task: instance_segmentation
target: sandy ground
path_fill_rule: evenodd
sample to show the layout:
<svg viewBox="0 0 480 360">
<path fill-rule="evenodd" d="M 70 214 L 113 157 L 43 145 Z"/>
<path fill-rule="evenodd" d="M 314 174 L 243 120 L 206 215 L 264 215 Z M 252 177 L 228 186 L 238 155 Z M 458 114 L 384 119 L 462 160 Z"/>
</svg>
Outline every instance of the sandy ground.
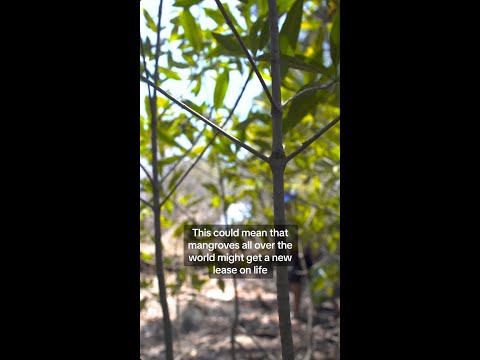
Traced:
<svg viewBox="0 0 480 360">
<path fill-rule="evenodd" d="M 194 359 L 198 360 L 217 359 L 232 359 L 230 335 L 234 306 L 234 292 L 232 280 L 225 279 L 225 291 L 221 291 L 215 279 L 209 281 L 198 291 L 190 288 L 186 285 L 175 295 L 168 298 L 170 316 L 173 322 L 175 339 L 174 348 L 175 360 Z M 240 308 L 239 326 L 236 332 L 236 360 L 281 359 L 280 337 L 278 330 L 278 320 L 274 280 L 254 279 L 238 279 L 238 288 Z M 296 359 L 306 359 L 308 338 L 311 338 L 310 359 L 317 360 L 331 360 L 339 358 L 339 328 L 340 318 L 336 316 L 331 303 L 327 302 L 313 311 L 311 332 L 307 322 L 293 319 L 292 323 Z M 140 355 L 142 360 L 159 360 L 165 358 L 164 352 L 162 312 L 158 300 L 158 289 L 152 268 L 146 268 L 140 277 L 153 283 L 148 289 L 141 289 L 140 298 L 145 300 L 145 306 L 140 315 L 141 344 Z M 302 310 L 306 318 L 309 303 L 306 290 L 303 292 Z M 167 284 L 175 281 L 175 273 L 169 272 L 167 278 Z"/>
</svg>

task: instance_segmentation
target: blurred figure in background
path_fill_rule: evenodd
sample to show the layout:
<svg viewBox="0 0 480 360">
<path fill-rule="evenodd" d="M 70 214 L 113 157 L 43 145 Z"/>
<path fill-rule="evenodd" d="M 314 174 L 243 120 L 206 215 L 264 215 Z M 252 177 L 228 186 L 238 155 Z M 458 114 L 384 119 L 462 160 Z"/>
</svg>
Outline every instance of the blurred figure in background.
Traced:
<svg viewBox="0 0 480 360">
<path fill-rule="evenodd" d="M 305 280 L 313 263 L 310 248 L 308 246 L 303 250 L 302 246 L 299 244 L 297 253 L 292 257 L 292 264 L 289 268 L 289 288 L 293 295 L 293 313 L 295 318 L 300 319 L 302 318 L 300 313 L 301 305 L 301 297 L 303 289 L 305 285 Z M 285 201 L 286 213 L 292 215 L 292 213 L 295 209 L 294 203 L 296 196 L 294 192 L 285 191 Z"/>
<path fill-rule="evenodd" d="M 305 279 L 308 275 L 308 272 L 312 265 L 312 262 L 309 248 L 307 248 L 303 254 L 300 252 L 293 256 L 293 265 L 289 269 L 289 280 L 290 290 L 293 294 L 293 306 L 294 318 L 301 319 L 300 309 L 301 303 L 301 298 L 302 292 L 304 287 Z M 305 263 L 302 265 L 302 255 Z"/>
</svg>

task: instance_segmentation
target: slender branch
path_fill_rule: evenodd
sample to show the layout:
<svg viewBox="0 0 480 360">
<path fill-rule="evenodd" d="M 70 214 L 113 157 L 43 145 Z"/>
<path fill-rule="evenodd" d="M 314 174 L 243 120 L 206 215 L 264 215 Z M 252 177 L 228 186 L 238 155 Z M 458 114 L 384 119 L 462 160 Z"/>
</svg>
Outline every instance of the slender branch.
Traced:
<svg viewBox="0 0 480 360">
<path fill-rule="evenodd" d="M 242 147 L 254 155 L 266 162 L 270 161 L 267 157 L 256 150 L 252 148 L 235 137 L 229 134 L 220 127 L 215 124 L 211 121 L 207 119 L 200 114 L 172 96 L 143 76 L 141 74 L 141 79 L 148 84 L 161 93 L 169 99 L 174 102 L 179 106 L 193 115 L 215 130 L 216 132 L 221 134 L 233 142 Z"/>
<path fill-rule="evenodd" d="M 142 198 L 140 196 L 140 201 L 144 203 L 144 204 L 152 209 L 154 209 L 154 206 Z"/>
<path fill-rule="evenodd" d="M 153 187 L 153 180 L 152 178 L 145 167 L 140 163 L 140 166 L 141 168 L 144 172 L 148 178 L 152 185 Z"/>
<path fill-rule="evenodd" d="M 162 239 L 161 212 L 161 208 L 159 204 L 160 189 L 158 183 L 159 179 L 158 158 L 157 133 L 158 122 L 157 113 L 157 95 L 155 91 L 151 94 L 149 88 L 149 94 L 151 118 L 151 144 L 152 148 L 151 153 L 153 198 L 154 228 L 155 260 L 157 280 L 159 291 L 159 298 L 163 315 L 163 323 L 165 350 L 165 356 L 166 360 L 173 360 L 173 338 L 172 325 L 169 312 L 165 279 Z M 156 84 L 159 78 L 159 70 L 158 68 L 161 48 L 160 39 L 161 24 L 163 4 L 163 0 L 160 0 L 158 14 L 158 20 L 156 36 L 156 49 L 155 54 L 153 83 Z"/>
<path fill-rule="evenodd" d="M 278 14 L 276 0 L 268 0 L 270 37 L 271 57 L 270 65 L 271 63 L 272 88 L 273 98 L 276 103 L 281 104 L 281 84 L 280 61 L 279 28 L 278 30 Z M 272 156 L 283 158 L 285 155 L 283 149 L 282 115 L 282 108 L 272 107 L 271 111 L 272 121 Z"/>
<path fill-rule="evenodd" d="M 331 82 L 326 84 L 313 86 L 311 87 L 306 88 L 298 92 L 293 96 L 288 99 L 284 102 L 282 103 L 282 107 L 284 107 L 289 103 L 298 97 L 308 92 L 321 90 L 325 90 L 332 86 L 332 85 L 336 83 L 337 82 L 333 81 Z"/>
<path fill-rule="evenodd" d="M 282 114 L 282 109 L 276 109 L 273 105 L 271 110 L 272 122 L 272 149 L 270 166 L 272 174 L 273 188 L 273 220 L 274 226 L 282 225 L 286 224 L 285 204 L 284 199 L 285 176 L 284 172 L 285 168 L 285 153 L 283 149 Z M 282 356 L 282 360 L 294 360 L 295 356 L 290 315 L 289 287 L 288 280 L 288 269 L 284 266 L 276 267 L 277 308 Z M 272 90 L 273 96 L 276 102 L 281 103 L 281 88 L 280 55 L 277 0 L 268 0 L 268 4 L 270 35 L 271 59 L 270 59 L 272 82 Z M 275 241 L 279 241 L 276 236 Z"/>
<path fill-rule="evenodd" d="M 190 172 L 196 165 L 200 161 L 202 157 L 215 140 L 219 133 L 216 133 L 205 147 L 202 152 L 198 155 L 194 162 L 187 170 L 177 182 L 169 193 L 164 199 L 160 205 L 161 206 L 167 201 Z M 228 116 L 225 120 L 221 125 L 222 129 L 233 115 L 234 112 L 239 103 L 250 80 L 252 75 L 252 70 L 248 76 L 246 81 L 237 99 Z"/>
<path fill-rule="evenodd" d="M 215 0 L 215 1 L 227 23 L 230 28 L 231 29 L 247 57 L 252 67 L 264 90 L 271 104 L 278 109 L 280 109 L 280 103 L 275 102 L 263 78 L 260 73 L 256 64 L 249 52 L 246 46 L 241 37 L 235 28 L 230 18 L 222 4 L 219 0 Z"/>
<path fill-rule="evenodd" d="M 286 162 L 290 161 L 292 159 L 304 150 L 318 138 L 337 123 L 340 119 L 340 115 L 339 115 L 327 125 L 319 131 L 307 141 L 302 144 L 303 145 L 286 157 Z"/>
</svg>

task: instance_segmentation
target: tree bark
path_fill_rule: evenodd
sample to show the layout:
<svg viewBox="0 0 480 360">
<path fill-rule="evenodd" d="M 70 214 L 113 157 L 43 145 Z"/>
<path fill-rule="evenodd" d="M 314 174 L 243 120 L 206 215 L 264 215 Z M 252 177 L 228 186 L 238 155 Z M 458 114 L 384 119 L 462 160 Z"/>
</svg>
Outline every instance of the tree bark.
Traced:
<svg viewBox="0 0 480 360">
<path fill-rule="evenodd" d="M 157 143 L 157 128 L 158 124 L 157 109 L 156 92 L 154 91 L 152 96 L 150 96 L 151 122 L 151 143 L 152 147 L 151 151 L 152 155 L 153 201 L 154 225 L 155 258 L 157 278 L 158 282 L 160 303 L 162 308 L 166 354 L 166 360 L 173 360 L 173 335 L 167 299 L 167 294 L 165 280 L 163 253 L 163 249 L 161 241 L 161 214 L 160 197 Z M 161 0 L 159 5 L 157 38 L 156 40 L 155 67 L 153 81 L 156 84 L 158 80 L 158 65 L 160 53 L 160 34 L 162 13 L 163 1 Z"/>
<path fill-rule="evenodd" d="M 159 295 L 163 316 L 164 332 L 166 351 L 166 360 L 173 360 L 173 339 L 172 326 L 169 313 L 165 280 L 163 253 L 163 249 L 161 241 L 161 215 L 158 167 L 157 138 L 157 120 L 156 95 L 153 95 L 150 105 L 152 114 L 151 131 L 152 154 L 153 192 L 154 233 L 156 269 L 159 291 Z"/>
<path fill-rule="evenodd" d="M 288 268 L 285 266 L 276 266 L 277 278 L 276 276 L 277 296 L 278 310 L 280 334 L 281 338 L 282 356 L 282 360 L 294 360 L 294 353 L 290 313 L 289 289 L 288 276 Z M 284 158 L 275 159 L 271 158 L 271 166 L 273 181 L 273 194 L 274 216 L 274 226 L 286 224 L 285 214 L 284 191 Z"/>
<path fill-rule="evenodd" d="M 286 221 L 284 197 L 284 171 L 286 162 L 286 158 L 283 148 L 282 120 L 281 97 L 280 60 L 279 44 L 278 13 L 275 0 L 268 0 L 269 14 L 271 57 L 272 92 L 274 103 L 271 110 L 272 122 L 272 153 L 269 160 L 270 167 L 272 172 L 273 188 L 274 225 L 285 225 Z M 284 266 L 276 266 L 277 280 L 276 282 L 279 323 L 281 340 L 282 356 L 282 360 L 294 360 L 294 353 L 290 313 L 288 274 L 288 268 Z"/>
</svg>

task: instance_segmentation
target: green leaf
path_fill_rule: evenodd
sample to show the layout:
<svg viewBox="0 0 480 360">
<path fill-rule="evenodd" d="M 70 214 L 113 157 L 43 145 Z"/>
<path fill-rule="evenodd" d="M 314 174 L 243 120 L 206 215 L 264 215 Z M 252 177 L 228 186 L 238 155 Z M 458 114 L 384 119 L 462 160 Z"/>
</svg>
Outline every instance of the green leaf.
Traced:
<svg viewBox="0 0 480 360">
<path fill-rule="evenodd" d="M 157 32 L 157 27 L 153 19 L 150 15 L 146 9 L 143 9 L 143 13 L 147 22 L 147 27 L 152 30 L 152 31 Z"/>
<path fill-rule="evenodd" d="M 223 5 L 227 14 L 232 22 L 232 23 L 237 30 L 238 30 L 238 28 L 242 29 L 231 12 L 229 7 L 228 4 L 224 3 Z M 226 24 L 226 20 L 224 20 L 224 24 Z"/>
<path fill-rule="evenodd" d="M 213 19 L 219 26 L 221 26 L 225 24 L 225 20 L 220 11 L 217 9 L 206 8 L 205 11 L 206 15 Z"/>
<path fill-rule="evenodd" d="M 247 126 L 252 122 L 256 120 L 254 117 L 249 117 L 248 119 L 244 120 L 245 121 L 239 123 L 235 128 L 235 130 L 241 130 L 246 129 Z"/>
<path fill-rule="evenodd" d="M 140 254 L 140 258 L 145 261 L 148 262 L 154 261 L 154 256 L 151 254 L 146 253 L 141 251 Z"/>
<path fill-rule="evenodd" d="M 172 146 L 176 147 L 180 146 L 171 135 L 161 129 L 157 132 L 158 137 L 159 141 L 160 139 L 162 143 Z"/>
<path fill-rule="evenodd" d="M 295 0 L 277 0 L 278 13 L 281 14 L 289 10 L 292 6 Z"/>
<path fill-rule="evenodd" d="M 320 73 L 328 78 L 332 79 L 334 77 L 334 73 L 330 70 L 319 64 L 314 60 L 306 57 L 302 55 L 288 56 L 289 55 L 280 54 L 281 63 L 285 63 L 289 67 L 297 69 L 311 72 Z M 258 61 L 263 61 L 270 62 L 270 53 L 265 53 L 258 57 L 257 58 Z"/>
<path fill-rule="evenodd" d="M 152 51 L 153 45 L 152 45 L 150 40 L 148 36 L 147 36 L 144 43 L 144 49 L 146 58 L 152 59 L 154 57 Z"/>
<path fill-rule="evenodd" d="M 269 22 L 270 21 L 266 20 L 263 25 L 262 29 L 261 30 L 259 43 L 258 50 L 262 50 L 266 45 L 267 44 L 270 37 L 270 33 Z"/>
<path fill-rule="evenodd" d="M 218 75 L 214 92 L 214 107 L 215 109 L 219 109 L 223 104 L 224 99 L 228 88 L 229 78 L 229 73 L 227 69 L 225 68 L 222 73 Z"/>
<path fill-rule="evenodd" d="M 248 48 L 252 51 L 253 54 L 256 54 L 258 50 L 262 50 L 268 42 L 270 33 L 269 32 L 269 22 L 267 17 L 259 17 L 252 26 L 248 37 L 245 42 L 248 44 Z M 261 32 L 259 37 L 258 32 Z"/>
<path fill-rule="evenodd" d="M 146 113 L 149 121 L 151 121 L 151 114 L 150 99 L 148 95 L 146 95 L 144 99 L 144 104 Z"/>
<path fill-rule="evenodd" d="M 217 283 L 222 292 L 226 291 L 225 290 L 225 283 L 223 279 L 219 279 L 218 278 Z"/>
<path fill-rule="evenodd" d="M 140 287 L 143 288 L 147 288 L 151 286 L 153 281 L 153 279 L 149 279 L 143 278 L 140 280 Z"/>
<path fill-rule="evenodd" d="M 282 123 L 283 133 L 285 134 L 298 124 L 306 115 L 314 110 L 321 96 L 318 92 L 307 92 L 303 96 L 296 98 L 292 101 L 287 114 Z"/>
<path fill-rule="evenodd" d="M 159 72 L 164 74 L 168 79 L 179 80 L 181 80 L 181 78 L 178 74 L 178 73 L 172 70 L 159 66 L 158 68 Z"/>
<path fill-rule="evenodd" d="M 195 87 L 192 89 L 192 93 L 196 95 L 198 95 L 200 91 L 201 87 L 201 79 L 202 78 L 198 77 L 195 79 L 196 83 Z"/>
<path fill-rule="evenodd" d="M 214 195 L 211 200 L 211 203 L 213 207 L 218 208 L 220 207 L 221 201 L 220 197 L 218 195 Z"/>
<path fill-rule="evenodd" d="M 206 15 L 213 19 L 216 22 L 219 27 L 227 25 L 226 21 L 221 12 L 217 9 L 205 8 L 205 11 Z M 231 12 L 229 7 L 228 4 L 223 3 L 223 6 L 227 14 L 232 22 L 234 26 L 238 31 L 238 28 L 242 29 Z"/>
<path fill-rule="evenodd" d="M 259 150 L 261 152 L 266 151 L 271 148 L 271 144 L 270 144 L 266 141 L 259 139 L 254 139 L 253 142 L 261 148 L 256 150 Z"/>
<path fill-rule="evenodd" d="M 202 40 L 202 33 L 200 28 L 198 25 L 196 20 L 191 13 L 188 8 L 184 8 L 180 16 L 180 23 L 184 30 L 184 34 L 189 41 L 193 48 L 197 50 L 200 49 L 201 44 Z"/>
<path fill-rule="evenodd" d="M 192 273 L 191 278 L 191 282 L 193 287 L 198 291 L 200 291 L 203 285 L 204 284 L 209 280 L 207 279 L 201 279 L 196 273 Z"/>
<path fill-rule="evenodd" d="M 141 298 L 140 305 L 140 312 L 144 309 L 147 299 L 145 296 L 142 300 Z"/>
<path fill-rule="evenodd" d="M 337 10 L 334 16 L 332 27 L 330 33 L 330 51 L 332 62 L 335 66 L 337 66 L 339 62 L 340 58 L 340 12 L 341 11 Z"/>
<path fill-rule="evenodd" d="M 254 55 L 257 51 L 258 50 L 260 41 L 260 36 L 259 38 L 258 33 L 262 27 L 263 23 L 264 23 L 265 19 L 264 17 L 259 17 L 252 26 L 248 37 L 248 45 Z"/>
<path fill-rule="evenodd" d="M 294 56 L 296 50 L 298 37 L 299 35 L 302 18 L 303 8 L 303 0 L 296 0 L 288 12 L 284 23 L 280 32 L 279 42 L 280 52 L 282 54 L 290 56 Z M 281 62 L 280 71 L 280 75 L 282 79 L 286 76 L 289 66 L 289 62 Z"/>
<path fill-rule="evenodd" d="M 244 55 L 244 53 L 240 45 L 234 35 L 223 35 L 218 33 L 212 32 L 213 36 L 220 46 L 236 55 Z"/>
<path fill-rule="evenodd" d="M 184 282 L 186 278 L 186 274 L 185 269 L 180 269 L 178 273 L 178 278 L 177 278 L 180 283 L 183 283 Z M 182 230 L 183 232 L 183 226 L 181 226 Z"/>
<path fill-rule="evenodd" d="M 163 160 L 158 161 L 158 166 L 161 167 L 174 163 L 182 158 L 182 156 L 178 155 L 177 155 L 166 158 L 162 159 Z"/>
<path fill-rule="evenodd" d="M 169 50 L 167 57 L 168 55 L 168 66 L 170 67 L 185 68 L 189 68 L 190 66 L 189 64 L 183 63 L 178 62 L 174 60 L 170 51 Z"/>
<path fill-rule="evenodd" d="M 268 12 L 268 0 L 258 0 L 258 5 L 257 3 L 258 11 L 258 17 L 266 15 Z"/>
<path fill-rule="evenodd" d="M 169 184 L 168 188 L 171 189 L 172 189 L 174 185 L 175 185 L 177 181 L 183 173 L 180 171 L 176 171 L 171 178 Z"/>
<path fill-rule="evenodd" d="M 204 0 L 177 0 L 173 5 L 173 6 L 178 7 L 187 7 L 198 4 L 199 3 Z"/>
<path fill-rule="evenodd" d="M 183 101 L 183 103 L 200 114 L 203 115 L 203 107 L 202 107 L 191 101 L 187 99 Z"/>
<path fill-rule="evenodd" d="M 214 184 L 210 183 L 203 183 L 202 186 L 206 188 L 208 190 L 213 194 L 218 195 L 219 193 L 218 189 L 216 188 Z"/>
<path fill-rule="evenodd" d="M 188 208 L 191 208 L 204 200 L 204 197 L 200 197 L 188 203 Z"/>
<path fill-rule="evenodd" d="M 300 30 L 301 20 L 302 22 L 303 4 L 303 0 L 296 0 L 288 12 L 284 23 L 280 32 L 280 36 L 279 40 L 280 46 L 280 53 L 291 56 L 295 54 L 297 42 Z"/>
</svg>

